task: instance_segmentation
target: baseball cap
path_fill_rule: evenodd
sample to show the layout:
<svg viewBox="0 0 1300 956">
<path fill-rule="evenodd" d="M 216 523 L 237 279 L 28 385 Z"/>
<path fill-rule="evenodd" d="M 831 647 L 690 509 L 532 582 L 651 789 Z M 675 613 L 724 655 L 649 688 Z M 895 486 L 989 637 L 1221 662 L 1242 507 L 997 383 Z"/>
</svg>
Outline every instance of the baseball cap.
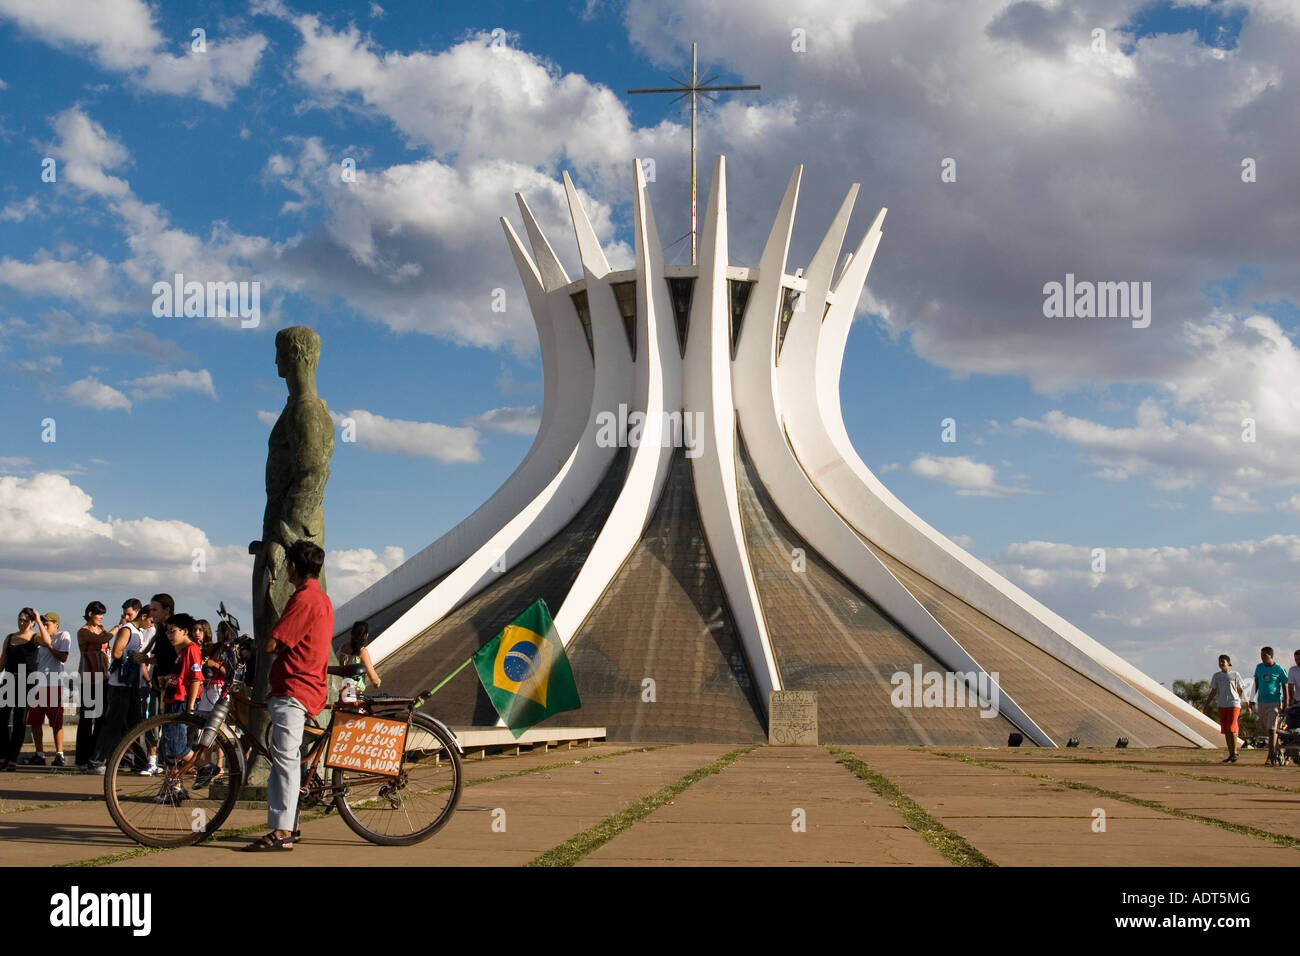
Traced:
<svg viewBox="0 0 1300 956">
<path fill-rule="evenodd" d="M 61 624 L 60 615 L 56 612 L 50 611 L 52 612 L 47 612 L 41 615 L 41 621 L 49 623 L 53 623 L 57 625 Z"/>
</svg>

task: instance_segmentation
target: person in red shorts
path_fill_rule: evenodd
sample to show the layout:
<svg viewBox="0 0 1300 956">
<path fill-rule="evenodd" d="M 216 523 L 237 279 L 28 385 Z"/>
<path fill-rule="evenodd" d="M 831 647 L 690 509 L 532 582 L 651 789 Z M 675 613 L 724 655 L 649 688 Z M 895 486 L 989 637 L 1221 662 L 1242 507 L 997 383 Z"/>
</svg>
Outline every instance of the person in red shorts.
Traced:
<svg viewBox="0 0 1300 956">
<path fill-rule="evenodd" d="M 1227 763 L 1237 763 L 1236 744 L 1238 729 L 1238 721 L 1244 689 L 1240 675 L 1231 669 L 1231 660 L 1227 654 L 1219 655 L 1219 671 L 1214 674 L 1210 682 L 1210 693 L 1206 702 L 1217 701 L 1221 731 L 1225 736 L 1229 756 L 1222 762 Z"/>
<path fill-rule="evenodd" d="M 43 725 L 48 719 L 54 738 L 53 767 L 64 767 L 63 695 L 64 666 L 71 651 L 72 638 L 69 632 L 61 629 L 60 614 L 51 611 L 41 616 L 38 634 L 35 639 L 38 645 L 37 662 L 41 677 L 34 705 L 27 712 L 27 725 L 31 730 L 36 752 L 21 762 L 27 765 L 44 766 L 43 737 Z"/>
</svg>

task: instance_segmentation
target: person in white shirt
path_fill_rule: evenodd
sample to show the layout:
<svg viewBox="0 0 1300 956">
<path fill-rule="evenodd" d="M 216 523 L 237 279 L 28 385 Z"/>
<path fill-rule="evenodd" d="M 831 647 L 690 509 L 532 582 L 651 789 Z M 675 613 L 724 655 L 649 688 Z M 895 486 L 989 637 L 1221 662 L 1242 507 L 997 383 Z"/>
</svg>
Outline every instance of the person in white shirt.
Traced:
<svg viewBox="0 0 1300 956">
<path fill-rule="evenodd" d="M 48 720 L 53 731 L 55 752 L 53 762 L 54 767 L 66 766 L 63 751 L 64 736 L 63 723 L 63 698 L 62 693 L 64 666 L 70 653 L 72 642 L 71 633 L 60 629 L 61 619 L 57 612 L 47 612 L 41 616 L 38 633 L 34 639 L 38 645 L 37 664 L 41 679 L 37 687 L 37 698 L 27 712 L 27 724 L 32 734 L 36 753 L 22 761 L 24 765 L 45 766 L 46 758 L 43 749 L 43 724 Z"/>
<path fill-rule="evenodd" d="M 1240 675 L 1231 669 L 1231 661 L 1229 655 L 1223 654 L 1218 657 L 1219 669 L 1210 680 L 1210 691 L 1207 702 L 1216 700 L 1220 719 L 1220 728 L 1225 737 L 1229 755 L 1223 763 L 1237 763 L 1236 742 L 1240 710 L 1245 691 Z"/>
<path fill-rule="evenodd" d="M 131 599 L 124 605 L 123 622 L 116 630 L 114 639 L 109 646 L 110 667 L 108 681 L 106 714 L 91 762 L 91 768 L 95 773 L 106 773 L 106 762 L 128 730 L 143 720 L 143 701 L 148 692 L 144 674 L 146 667 L 135 659 L 146 643 L 139 623 L 147 620 L 148 610 L 143 608 L 139 599 Z"/>
</svg>

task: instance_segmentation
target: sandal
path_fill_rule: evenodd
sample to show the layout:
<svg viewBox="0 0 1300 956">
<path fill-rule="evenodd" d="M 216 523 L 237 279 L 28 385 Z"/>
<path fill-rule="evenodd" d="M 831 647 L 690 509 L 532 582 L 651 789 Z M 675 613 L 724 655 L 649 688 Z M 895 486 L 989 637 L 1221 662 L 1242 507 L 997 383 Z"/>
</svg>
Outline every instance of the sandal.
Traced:
<svg viewBox="0 0 1300 956">
<path fill-rule="evenodd" d="M 292 851 L 294 843 L 294 838 L 277 838 L 273 832 L 269 832 L 257 840 L 247 845 L 242 849 L 246 852 Z"/>
</svg>

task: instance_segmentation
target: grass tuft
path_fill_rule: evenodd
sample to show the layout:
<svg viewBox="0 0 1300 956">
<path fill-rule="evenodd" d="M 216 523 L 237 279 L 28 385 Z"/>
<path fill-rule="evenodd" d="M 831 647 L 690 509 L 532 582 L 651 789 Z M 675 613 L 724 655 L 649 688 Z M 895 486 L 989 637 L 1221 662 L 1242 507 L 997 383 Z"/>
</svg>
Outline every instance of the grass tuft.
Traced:
<svg viewBox="0 0 1300 956">
<path fill-rule="evenodd" d="M 1253 837 L 1276 845 L 1300 850 L 1300 838 L 1276 833 L 1250 826 L 1190 812 L 1124 793 L 1080 782 L 1019 769 L 1011 766 L 962 754 L 942 751 L 927 751 L 936 755 L 996 770 L 1008 772 L 1071 789 L 1085 791 L 1096 795 L 1163 813 L 1182 819 L 1220 828 L 1230 832 Z"/>
<path fill-rule="evenodd" d="M 837 761 L 865 782 L 897 812 L 904 817 L 911 829 L 917 832 L 948 861 L 956 866 L 971 867 L 996 867 L 995 863 L 976 849 L 962 837 L 942 824 L 898 788 L 894 783 L 848 751 L 833 745 L 827 748 Z"/>
<path fill-rule="evenodd" d="M 724 770 L 742 756 L 756 749 L 756 744 L 736 749 L 686 775 L 535 858 L 526 865 L 532 867 L 571 867 L 587 855 L 666 804 L 676 796 L 700 780 Z"/>
</svg>

